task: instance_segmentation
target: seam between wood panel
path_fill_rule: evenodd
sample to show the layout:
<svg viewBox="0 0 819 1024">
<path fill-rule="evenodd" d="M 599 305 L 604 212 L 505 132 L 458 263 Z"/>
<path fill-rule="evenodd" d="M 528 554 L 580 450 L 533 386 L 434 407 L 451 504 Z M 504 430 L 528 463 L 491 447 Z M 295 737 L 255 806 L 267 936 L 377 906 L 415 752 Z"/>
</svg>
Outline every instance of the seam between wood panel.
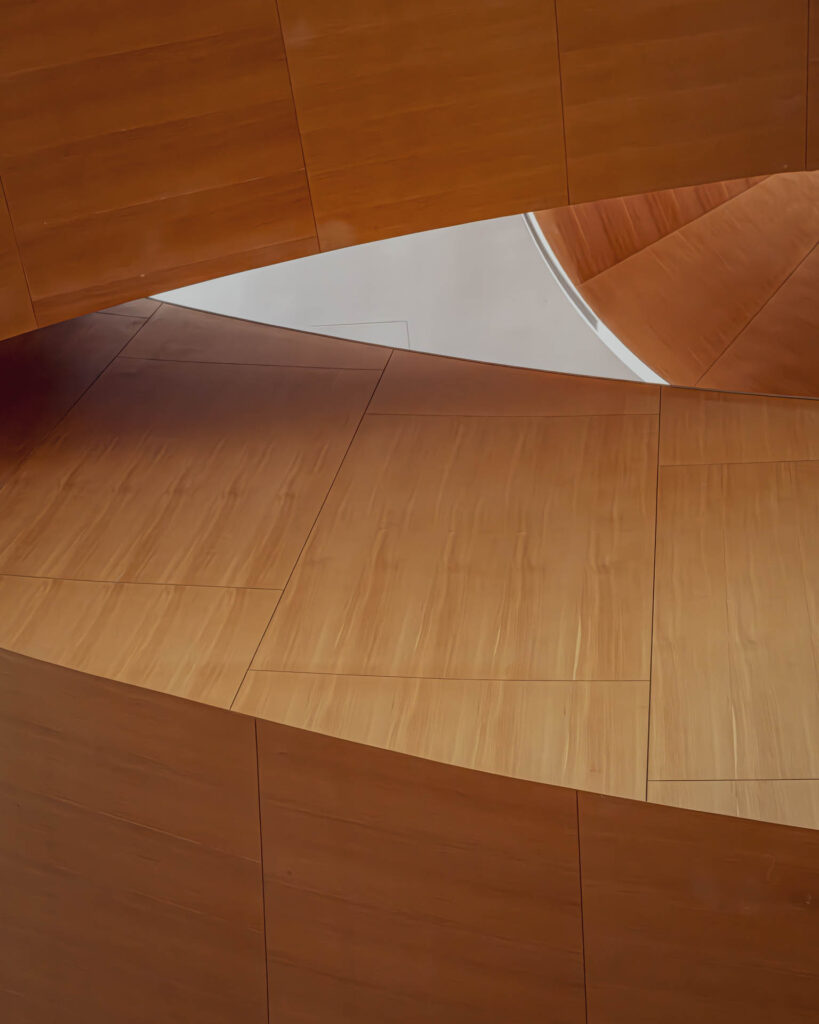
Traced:
<svg viewBox="0 0 819 1024">
<path fill-rule="evenodd" d="M 569 176 L 568 151 L 566 124 L 566 109 L 564 93 L 563 76 L 560 42 L 558 7 L 557 0 L 553 0 L 555 23 L 555 37 L 561 116 L 561 121 L 564 156 L 564 169 L 566 188 L 566 195 L 567 203 L 571 206 L 571 192 Z"/>
<path fill-rule="evenodd" d="M 576 804 L 576 829 L 578 860 L 578 875 L 580 910 L 581 946 L 581 952 L 583 976 L 585 1021 L 588 1024 L 589 1015 L 588 978 L 587 971 L 585 929 L 583 902 L 582 863 L 579 794 L 579 790 L 575 790 Z"/>
<path fill-rule="evenodd" d="M 262 922 L 267 1010 L 267 1019 L 269 1024 L 270 1020 L 270 988 L 268 942 L 267 931 L 267 911 L 265 889 L 265 874 L 262 807 L 261 784 L 259 752 L 258 719 L 254 717 L 254 739 L 256 762 L 256 772 L 259 824 L 259 839 L 261 882 L 261 902 Z"/>
<path fill-rule="evenodd" d="M 14 241 L 15 250 L 25 285 L 31 311 L 32 318 L 35 324 L 35 328 L 41 326 L 36 311 L 34 301 L 32 295 L 29 277 L 23 258 L 21 249 L 4 184 L 0 175 L 0 200 L 5 208 L 9 223 L 11 234 Z"/>
<path fill-rule="evenodd" d="M 650 757 L 651 722 L 651 700 L 654 663 L 654 639 L 656 608 L 656 590 L 657 568 L 659 489 L 661 430 L 663 395 L 661 390 L 657 421 L 657 461 L 655 479 L 655 511 L 651 611 L 650 636 L 648 705 L 647 712 L 645 800 L 648 800 L 648 789 Z"/>
</svg>

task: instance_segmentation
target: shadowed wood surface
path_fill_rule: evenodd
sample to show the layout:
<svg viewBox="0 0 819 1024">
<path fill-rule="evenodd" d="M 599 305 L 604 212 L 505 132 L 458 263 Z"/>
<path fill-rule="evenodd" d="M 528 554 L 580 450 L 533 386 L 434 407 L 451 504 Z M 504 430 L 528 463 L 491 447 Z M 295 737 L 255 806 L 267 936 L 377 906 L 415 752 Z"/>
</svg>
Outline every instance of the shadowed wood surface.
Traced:
<svg viewBox="0 0 819 1024">
<path fill-rule="evenodd" d="M 25 276 L 4 195 L 0 185 L 0 337 L 10 337 L 32 329 L 37 326 Z"/>
<path fill-rule="evenodd" d="M 809 31 L 808 95 L 807 148 L 807 168 L 811 170 L 819 169 L 819 3 L 815 0 L 810 0 Z"/>
</svg>

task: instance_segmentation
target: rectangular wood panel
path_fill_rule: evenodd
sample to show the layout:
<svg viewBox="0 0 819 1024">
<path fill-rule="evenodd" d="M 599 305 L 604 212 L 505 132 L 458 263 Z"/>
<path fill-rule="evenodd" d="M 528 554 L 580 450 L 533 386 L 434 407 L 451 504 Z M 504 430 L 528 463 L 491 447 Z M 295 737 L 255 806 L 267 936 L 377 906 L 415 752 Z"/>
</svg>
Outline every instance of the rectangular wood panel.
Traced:
<svg viewBox="0 0 819 1024">
<path fill-rule="evenodd" d="M 325 0 L 283 0 L 279 4 L 321 247 L 329 248 L 461 222 L 537 209 L 566 201 L 561 102 L 553 5 L 532 0 L 484 0 L 443 4 L 425 0 L 406 6 L 371 0 L 341 6 Z"/>
<path fill-rule="evenodd" d="M 367 416 L 363 422 L 253 665 L 258 669 L 454 678 L 639 680 L 648 678 L 656 466 L 656 416 L 503 417 Z"/>
<path fill-rule="evenodd" d="M 807 169 L 812 170 L 819 170 L 819 0 L 810 0 L 809 56 L 808 75 L 808 101 L 807 140 Z"/>
<path fill-rule="evenodd" d="M 819 780 L 746 780 L 738 781 L 648 782 L 648 800 L 655 803 L 819 830 Z"/>
<path fill-rule="evenodd" d="M 806 30 L 806 0 L 688 0 L 629 0 L 615 5 L 607 0 L 557 0 L 570 199 L 575 202 L 751 175 L 805 168 Z"/>
<path fill-rule="evenodd" d="M 0 183 L 0 337 L 5 338 L 31 330 L 37 326 L 25 276 L 9 215 L 3 190 Z"/>
<path fill-rule="evenodd" d="M 469 1021 L 473 1024 L 524 1024 L 547 1019 L 555 1024 L 581 1024 L 585 1021 L 575 793 L 445 766 L 261 722 L 258 729 L 271 1020 L 281 1024 L 366 1024 Z"/>
<path fill-rule="evenodd" d="M 157 39 L 140 8 L 119 9 L 124 22 L 94 24 L 91 43 L 79 45 L 77 55 L 54 52 L 52 32 L 41 32 L 41 48 L 24 15 L 25 64 L 11 59 L 0 64 L 4 98 L 0 108 L 0 163 L 38 317 L 48 322 L 163 288 L 171 271 L 177 284 L 188 274 L 204 277 L 316 251 L 315 233 L 285 58 L 274 5 L 242 0 L 235 24 L 226 10 L 191 8 L 187 15 L 158 16 L 169 36 Z M 59 0 L 48 0 L 37 9 L 41 19 L 64 18 Z M 97 19 L 86 2 L 76 16 Z M 134 25 L 133 40 L 128 39 L 127 24 Z"/>
<path fill-rule="evenodd" d="M 819 886 L 819 833 L 579 793 L 579 813 L 588 1024 L 692 1024 L 771 1024 L 806 1024 L 814 1018 L 819 1000 L 819 976 L 817 972 L 815 895 Z"/>
</svg>

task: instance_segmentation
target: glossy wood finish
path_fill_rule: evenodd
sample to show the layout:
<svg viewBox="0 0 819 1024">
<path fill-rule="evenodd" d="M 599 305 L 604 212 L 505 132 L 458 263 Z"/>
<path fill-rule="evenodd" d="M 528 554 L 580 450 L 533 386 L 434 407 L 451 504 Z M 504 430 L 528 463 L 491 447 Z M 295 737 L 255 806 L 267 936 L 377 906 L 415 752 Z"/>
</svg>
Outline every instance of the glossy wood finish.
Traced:
<svg viewBox="0 0 819 1024">
<path fill-rule="evenodd" d="M 648 682 L 558 682 L 538 683 L 296 674 L 250 671 L 241 689 L 233 709 L 264 719 L 433 760 L 519 778 L 642 799 L 645 794 Z"/>
<path fill-rule="evenodd" d="M 144 322 L 129 316 L 113 318 L 93 314 L 87 317 L 31 332 L 0 342 L 0 486 L 20 461 L 61 419 L 140 328 Z"/>
<path fill-rule="evenodd" d="M 37 326 L 24 272 L 1 184 L 0 185 L 0 338 L 10 337 L 30 330 Z"/>
<path fill-rule="evenodd" d="M 262 722 L 258 731 L 271 1019 L 286 1024 L 291 1021 L 359 1024 L 364 1021 L 497 1022 L 526 1024 L 538 1019 L 577 1024 L 585 1021 L 576 812 L 574 792 L 437 765 Z"/>
<path fill-rule="evenodd" d="M 110 369 L 81 404 L 9 480 L 0 495 L 0 571 L 15 574 L 97 580 L 282 588 L 288 577 L 379 376 L 374 371 L 216 365 L 123 359 Z"/>
<path fill-rule="evenodd" d="M 278 591 L 83 582 L 0 576 L 0 646 L 45 661 L 226 708 L 231 705 L 279 598 Z"/>
<path fill-rule="evenodd" d="M 410 7 L 397 7 L 380 0 L 365 0 L 343 8 L 323 0 L 280 0 L 279 5 L 321 248 L 332 248 L 387 236 L 567 202 L 558 57 L 553 6 L 526 0 L 482 0 L 441 5 L 435 0 L 419 0 Z"/>
<path fill-rule="evenodd" d="M 368 411 L 381 414 L 512 416 L 639 414 L 657 413 L 659 406 L 659 387 L 597 378 L 557 374 L 453 359 L 395 349 Z"/>
<path fill-rule="evenodd" d="M 819 834 L 691 812 L 682 815 L 675 809 L 579 794 L 579 807 L 588 1024 L 689 1024 L 693 1019 L 706 1024 L 767 1024 L 772 1018 L 785 1024 L 811 1021 L 819 1001 L 819 980 L 816 970 L 817 917 L 814 898 L 819 884 Z"/>
<path fill-rule="evenodd" d="M 605 0 L 557 0 L 570 200 L 576 202 L 772 172 L 803 169 L 805 165 L 806 9 L 804 0 L 691 0 L 682 4 L 669 0 L 634 0 L 614 5 Z"/>
<path fill-rule="evenodd" d="M 819 232 L 819 175 L 780 175 L 771 177 L 585 283 L 581 290 L 585 299 L 629 348 L 668 381 L 677 384 L 696 384 L 815 245 Z"/>
<path fill-rule="evenodd" d="M 478 679 L 648 679 L 657 418 L 653 416 L 508 418 L 370 416 L 363 422 L 252 667 L 257 669 Z"/>
<path fill-rule="evenodd" d="M 390 349 L 379 346 L 354 342 L 214 315 L 165 303 L 126 351 L 124 355 L 145 358 L 274 365 L 309 366 L 333 368 L 383 369 L 391 353 Z"/>
<path fill-rule="evenodd" d="M 648 782 L 648 800 L 655 803 L 807 828 L 819 829 L 819 780 L 738 781 Z"/>
</svg>

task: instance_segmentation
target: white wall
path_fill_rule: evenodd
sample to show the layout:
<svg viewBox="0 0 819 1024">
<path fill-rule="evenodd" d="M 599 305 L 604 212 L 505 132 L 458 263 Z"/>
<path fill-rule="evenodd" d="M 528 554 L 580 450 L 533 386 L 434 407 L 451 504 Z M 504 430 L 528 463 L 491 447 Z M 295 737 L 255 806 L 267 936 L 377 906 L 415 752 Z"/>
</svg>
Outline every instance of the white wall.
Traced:
<svg viewBox="0 0 819 1024">
<path fill-rule="evenodd" d="M 461 225 L 352 247 L 220 278 L 155 296 L 167 301 L 225 315 L 416 350 L 506 364 L 634 380 L 640 378 L 604 344 L 562 291 L 533 241 L 522 217 L 516 216 Z"/>
</svg>

